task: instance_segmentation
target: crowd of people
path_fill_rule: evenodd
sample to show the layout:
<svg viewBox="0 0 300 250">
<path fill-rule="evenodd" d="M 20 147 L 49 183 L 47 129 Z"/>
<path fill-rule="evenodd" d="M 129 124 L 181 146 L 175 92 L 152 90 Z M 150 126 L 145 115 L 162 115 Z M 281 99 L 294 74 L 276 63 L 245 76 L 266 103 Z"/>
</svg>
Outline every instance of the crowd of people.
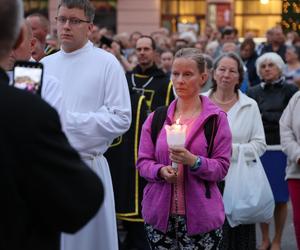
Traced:
<svg viewBox="0 0 300 250">
<path fill-rule="evenodd" d="M 95 10 L 90 0 L 60 0 L 58 4 L 55 31 L 50 32 L 49 20 L 37 12 L 24 18 L 21 0 L 0 0 L 0 5 L 8 7 L 0 9 L 0 20 L 3 26 L 0 36 L 0 74 L 2 102 L 0 112 L 3 118 L 1 134 L 1 156 L 4 160 L 1 169 L 2 182 L 1 194 L 3 198 L 0 249 L 125 250 L 169 249 L 280 250 L 287 213 L 287 203 L 290 197 L 293 209 L 293 219 L 298 249 L 300 249 L 300 120 L 296 114 L 299 110 L 300 64 L 300 37 L 294 32 L 284 33 L 279 25 L 266 31 L 266 42 L 257 44 L 251 32 L 240 39 L 237 29 L 229 25 L 218 31 L 208 24 L 202 35 L 191 30 L 171 34 L 165 27 L 146 35 L 140 32 L 114 34 L 111 30 L 93 24 Z M 232 179 L 226 178 L 235 170 L 260 160 L 273 193 L 275 232 L 270 236 L 268 219 L 233 226 L 228 218 L 229 213 L 224 207 L 224 197 L 230 197 L 226 187 Z M 17 60 L 42 62 L 44 69 L 40 94 L 34 94 L 12 87 L 14 64 Z M 166 127 L 174 129 L 185 127 L 185 145 L 169 145 Z M 262 241 L 257 243 L 255 223 L 260 223 Z M 240 158 L 244 159 L 245 165 L 241 166 Z"/>
</svg>

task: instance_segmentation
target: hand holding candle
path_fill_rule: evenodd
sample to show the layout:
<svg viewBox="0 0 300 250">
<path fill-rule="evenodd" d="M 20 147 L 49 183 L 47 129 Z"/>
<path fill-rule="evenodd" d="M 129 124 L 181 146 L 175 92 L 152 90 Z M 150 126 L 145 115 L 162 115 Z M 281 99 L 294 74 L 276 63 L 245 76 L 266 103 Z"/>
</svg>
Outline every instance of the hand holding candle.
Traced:
<svg viewBox="0 0 300 250">
<path fill-rule="evenodd" d="M 186 137 L 186 125 L 181 125 L 179 122 L 180 118 L 176 120 L 176 123 L 171 125 L 172 126 L 166 125 L 165 127 L 167 134 L 167 142 L 169 146 L 184 146 Z M 177 163 L 173 163 L 172 161 L 172 166 L 175 170 L 176 169 L 178 168 Z"/>
</svg>

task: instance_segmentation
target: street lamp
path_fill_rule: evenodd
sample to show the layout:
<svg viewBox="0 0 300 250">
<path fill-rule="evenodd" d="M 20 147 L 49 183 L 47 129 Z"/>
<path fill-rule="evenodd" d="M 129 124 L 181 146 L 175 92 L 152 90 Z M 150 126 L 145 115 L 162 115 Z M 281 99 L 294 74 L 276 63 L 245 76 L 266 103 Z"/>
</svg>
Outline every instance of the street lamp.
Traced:
<svg viewBox="0 0 300 250">
<path fill-rule="evenodd" d="M 268 4 L 269 2 L 269 0 L 260 0 L 260 3 L 263 4 Z"/>
</svg>

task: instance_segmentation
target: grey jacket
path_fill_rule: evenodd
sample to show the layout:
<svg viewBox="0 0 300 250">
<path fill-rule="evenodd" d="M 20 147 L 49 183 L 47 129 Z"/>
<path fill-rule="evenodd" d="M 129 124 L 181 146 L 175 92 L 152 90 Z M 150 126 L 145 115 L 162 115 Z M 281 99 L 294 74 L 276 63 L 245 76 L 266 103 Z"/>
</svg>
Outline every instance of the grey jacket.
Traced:
<svg viewBox="0 0 300 250">
<path fill-rule="evenodd" d="M 297 164 L 297 162 L 300 157 L 300 115 L 299 117 L 300 109 L 300 91 L 297 91 L 291 99 L 288 105 L 284 111 L 281 117 L 280 122 L 280 136 L 282 148 L 284 152 L 287 156 L 287 160 L 286 179 L 300 179 L 300 165 Z"/>
</svg>

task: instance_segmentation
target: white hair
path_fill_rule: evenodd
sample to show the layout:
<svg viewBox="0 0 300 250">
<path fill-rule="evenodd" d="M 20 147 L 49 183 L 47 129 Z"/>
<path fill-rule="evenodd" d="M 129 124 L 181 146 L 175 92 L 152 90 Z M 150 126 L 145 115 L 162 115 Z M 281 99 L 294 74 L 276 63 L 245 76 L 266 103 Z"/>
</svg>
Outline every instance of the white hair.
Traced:
<svg viewBox="0 0 300 250">
<path fill-rule="evenodd" d="M 257 59 L 256 63 L 256 67 L 257 75 L 261 78 L 260 70 L 261 64 L 267 61 L 270 62 L 274 63 L 278 68 L 280 71 L 282 75 L 285 64 L 282 58 L 276 53 L 272 52 L 269 52 L 262 55 Z"/>
<path fill-rule="evenodd" d="M 212 57 L 218 47 L 219 45 L 220 44 L 216 41 L 212 41 L 208 43 L 205 49 L 205 53 L 211 55 Z"/>
</svg>

